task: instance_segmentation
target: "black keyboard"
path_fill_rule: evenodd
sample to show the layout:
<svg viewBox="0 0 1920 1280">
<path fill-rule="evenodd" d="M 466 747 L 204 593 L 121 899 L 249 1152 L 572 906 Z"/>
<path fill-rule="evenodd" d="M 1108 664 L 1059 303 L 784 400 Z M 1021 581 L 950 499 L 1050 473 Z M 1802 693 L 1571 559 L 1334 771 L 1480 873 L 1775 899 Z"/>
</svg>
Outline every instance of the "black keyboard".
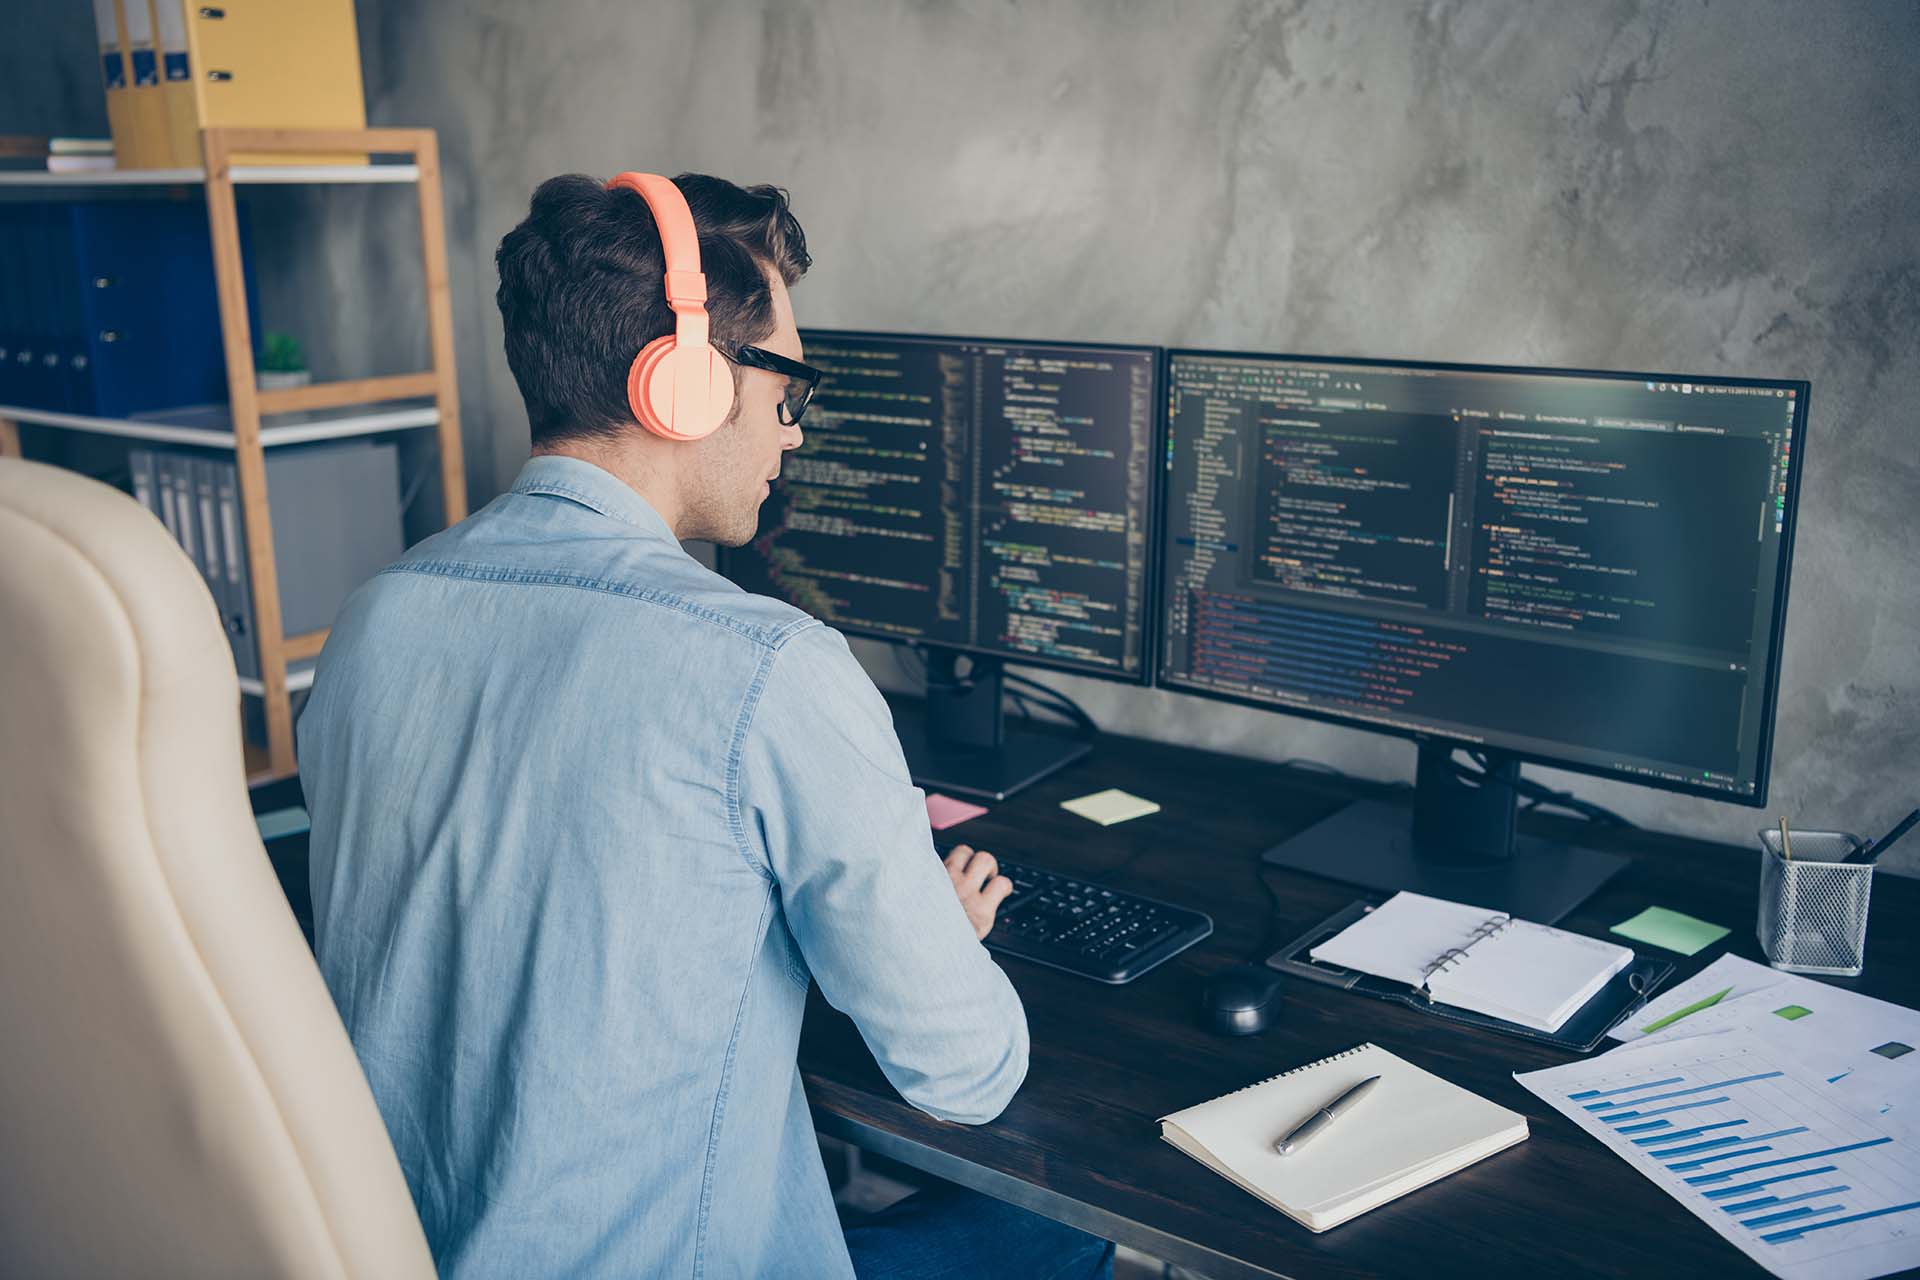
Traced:
<svg viewBox="0 0 1920 1280">
<path fill-rule="evenodd" d="M 1206 914 L 1076 878 L 995 857 L 1001 873 L 1013 883 L 1013 892 L 1001 906 L 985 944 L 994 950 L 1110 984 L 1127 983 L 1211 934 L 1214 924 Z"/>
</svg>

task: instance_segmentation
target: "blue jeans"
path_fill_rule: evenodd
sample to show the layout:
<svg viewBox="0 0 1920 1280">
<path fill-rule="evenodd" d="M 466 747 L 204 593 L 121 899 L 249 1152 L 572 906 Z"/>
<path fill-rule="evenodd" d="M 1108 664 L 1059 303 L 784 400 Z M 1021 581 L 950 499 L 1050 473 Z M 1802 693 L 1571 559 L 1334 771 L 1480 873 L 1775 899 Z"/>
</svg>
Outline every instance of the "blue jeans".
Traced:
<svg viewBox="0 0 1920 1280">
<path fill-rule="evenodd" d="M 1111 1243 L 1029 1211 L 959 1187 L 945 1184 L 924 1189 L 877 1213 L 849 1216 L 844 1224 L 845 1238 L 857 1277 L 866 1280 L 1111 1280 L 1114 1250 Z"/>
</svg>

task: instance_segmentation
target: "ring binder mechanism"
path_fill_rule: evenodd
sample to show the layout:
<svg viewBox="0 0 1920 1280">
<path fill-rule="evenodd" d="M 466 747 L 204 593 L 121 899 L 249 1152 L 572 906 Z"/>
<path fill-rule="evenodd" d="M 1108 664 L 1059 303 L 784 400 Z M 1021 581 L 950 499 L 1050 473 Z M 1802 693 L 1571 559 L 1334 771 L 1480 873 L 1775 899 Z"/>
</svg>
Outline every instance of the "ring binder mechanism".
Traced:
<svg viewBox="0 0 1920 1280">
<path fill-rule="evenodd" d="M 1469 949 L 1476 943 L 1500 933 L 1513 923 L 1512 917 L 1504 913 L 1496 913 L 1474 929 L 1462 946 L 1449 948 L 1436 957 L 1434 961 L 1422 970 L 1419 990 L 1431 1002 L 1433 997 L 1429 987 L 1431 977 L 1447 973 L 1467 957 Z"/>
<path fill-rule="evenodd" d="M 1580 1051 L 1597 1047 L 1608 1029 L 1641 1005 L 1672 974 L 1671 962 L 1637 957 L 1626 947 L 1473 907 L 1403 892 L 1379 907 L 1358 901 L 1267 958 L 1267 966 L 1291 975 L 1397 1003 L 1438 1017 Z"/>
</svg>

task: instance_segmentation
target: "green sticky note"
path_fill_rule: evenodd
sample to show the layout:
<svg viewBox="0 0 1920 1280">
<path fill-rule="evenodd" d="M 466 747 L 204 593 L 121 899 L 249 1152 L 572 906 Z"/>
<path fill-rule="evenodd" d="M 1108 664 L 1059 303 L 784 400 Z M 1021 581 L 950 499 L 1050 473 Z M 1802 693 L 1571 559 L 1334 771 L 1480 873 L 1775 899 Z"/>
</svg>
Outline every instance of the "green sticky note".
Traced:
<svg viewBox="0 0 1920 1280">
<path fill-rule="evenodd" d="M 309 814 L 303 807 L 295 806 L 256 815 L 256 820 L 263 842 L 309 831 Z"/>
<path fill-rule="evenodd" d="M 1791 1021 L 1810 1015 L 1813 1011 L 1802 1006 L 1790 1004 L 1774 1011 L 1775 1015 Z"/>
<path fill-rule="evenodd" d="M 1063 802 L 1061 807 L 1103 826 L 1107 826 L 1160 812 L 1161 805 L 1118 789 L 1109 789 Z"/>
<path fill-rule="evenodd" d="M 1727 935 L 1728 929 L 1664 907 L 1649 907 L 1630 919 L 1612 927 L 1611 932 L 1673 951 L 1686 956 L 1691 956 Z"/>
</svg>

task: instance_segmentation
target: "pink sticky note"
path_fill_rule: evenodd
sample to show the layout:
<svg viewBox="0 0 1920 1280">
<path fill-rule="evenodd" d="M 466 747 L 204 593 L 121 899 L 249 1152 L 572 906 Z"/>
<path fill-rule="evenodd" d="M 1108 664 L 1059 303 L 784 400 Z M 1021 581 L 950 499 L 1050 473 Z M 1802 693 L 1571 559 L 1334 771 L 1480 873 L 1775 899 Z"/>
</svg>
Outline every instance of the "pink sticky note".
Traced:
<svg viewBox="0 0 1920 1280">
<path fill-rule="evenodd" d="M 926 797 L 926 805 L 932 830 L 939 831 L 986 813 L 987 808 L 937 793 L 928 793 Z"/>
</svg>

